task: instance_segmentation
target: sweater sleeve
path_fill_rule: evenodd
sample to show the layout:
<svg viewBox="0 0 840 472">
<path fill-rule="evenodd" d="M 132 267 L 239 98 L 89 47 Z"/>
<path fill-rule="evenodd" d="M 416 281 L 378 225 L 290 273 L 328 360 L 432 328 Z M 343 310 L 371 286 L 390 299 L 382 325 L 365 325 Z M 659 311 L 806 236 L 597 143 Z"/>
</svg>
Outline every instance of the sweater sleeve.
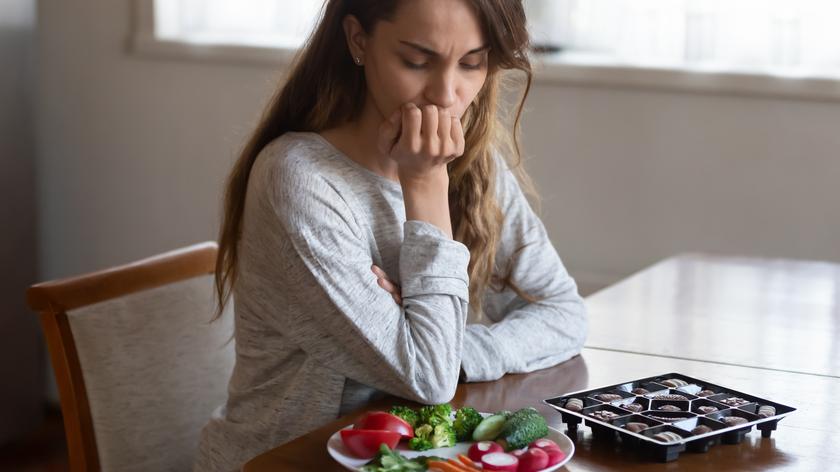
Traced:
<svg viewBox="0 0 840 472">
<path fill-rule="evenodd" d="M 531 303 L 511 293 L 497 315 L 498 320 L 490 325 L 468 324 L 465 336 L 462 367 L 467 381 L 489 381 L 497 379 L 508 373 L 524 373 L 553 366 L 578 354 L 582 348 L 588 331 L 588 322 L 585 308 L 574 281 L 568 273 L 550 240 L 543 224 L 531 208 L 512 173 L 500 158 L 497 162 L 499 169 L 499 204 L 505 217 L 497 264 L 503 270 L 509 267 L 513 280 L 521 290 L 538 300 Z"/>
<path fill-rule="evenodd" d="M 371 271 L 372 249 L 364 238 L 351 210 L 336 189 L 317 175 L 281 177 L 271 205 L 290 248 L 284 256 L 288 266 L 283 269 L 284 289 L 293 292 L 297 316 L 281 315 L 278 328 L 316 360 L 350 378 L 386 392 L 423 403 L 441 403 L 449 401 L 454 395 L 457 385 L 468 306 L 468 248 L 446 237 L 442 231 L 430 224 L 418 221 L 405 221 L 399 263 L 403 305 L 396 305 L 391 296 L 377 285 L 376 277 Z"/>
</svg>

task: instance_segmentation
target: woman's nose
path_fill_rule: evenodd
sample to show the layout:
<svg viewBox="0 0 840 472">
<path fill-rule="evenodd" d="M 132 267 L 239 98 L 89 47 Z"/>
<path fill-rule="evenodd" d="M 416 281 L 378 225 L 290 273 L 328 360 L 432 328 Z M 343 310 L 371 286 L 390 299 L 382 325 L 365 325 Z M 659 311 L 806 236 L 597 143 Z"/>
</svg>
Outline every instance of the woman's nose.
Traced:
<svg viewBox="0 0 840 472">
<path fill-rule="evenodd" d="M 437 72 L 430 77 L 426 89 L 426 99 L 432 104 L 444 109 L 449 109 L 455 105 L 457 97 L 457 85 L 455 75 L 449 70 Z"/>
</svg>

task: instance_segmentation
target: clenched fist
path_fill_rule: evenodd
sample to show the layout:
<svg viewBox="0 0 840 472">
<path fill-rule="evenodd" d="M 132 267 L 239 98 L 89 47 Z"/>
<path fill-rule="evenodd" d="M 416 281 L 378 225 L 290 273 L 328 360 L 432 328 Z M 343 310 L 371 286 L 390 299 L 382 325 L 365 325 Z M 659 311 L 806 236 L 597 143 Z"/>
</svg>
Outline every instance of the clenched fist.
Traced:
<svg viewBox="0 0 840 472">
<path fill-rule="evenodd" d="M 460 119 L 434 105 L 425 105 L 421 109 L 411 102 L 402 106 L 379 126 L 378 149 L 385 155 L 397 162 L 401 179 L 417 180 L 445 170 L 447 164 L 464 153 L 464 134 Z"/>
</svg>

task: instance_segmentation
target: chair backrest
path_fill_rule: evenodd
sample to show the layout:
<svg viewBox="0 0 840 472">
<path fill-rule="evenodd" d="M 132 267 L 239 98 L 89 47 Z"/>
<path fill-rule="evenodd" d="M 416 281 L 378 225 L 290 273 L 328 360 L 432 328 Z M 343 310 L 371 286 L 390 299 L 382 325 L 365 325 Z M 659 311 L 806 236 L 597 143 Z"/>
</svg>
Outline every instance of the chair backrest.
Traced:
<svg viewBox="0 0 840 472">
<path fill-rule="evenodd" d="M 234 361 L 232 302 L 228 305 L 221 319 L 209 323 L 216 309 L 212 276 L 218 246 L 212 242 L 192 246 L 126 265 L 78 277 L 33 285 L 27 292 L 27 300 L 31 308 L 39 313 L 58 385 L 67 438 L 71 470 L 140 471 L 190 470 L 197 449 L 200 430 L 210 417 L 214 408 L 225 402 L 227 385 Z"/>
</svg>

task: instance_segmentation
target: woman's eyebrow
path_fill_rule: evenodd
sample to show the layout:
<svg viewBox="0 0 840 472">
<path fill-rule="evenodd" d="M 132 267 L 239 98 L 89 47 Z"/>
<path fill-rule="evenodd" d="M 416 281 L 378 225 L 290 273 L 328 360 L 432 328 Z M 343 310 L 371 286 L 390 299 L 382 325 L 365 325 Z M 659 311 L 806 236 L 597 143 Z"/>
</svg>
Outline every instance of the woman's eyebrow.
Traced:
<svg viewBox="0 0 840 472">
<path fill-rule="evenodd" d="M 408 41 L 399 40 L 399 42 L 405 45 L 413 48 L 419 51 L 424 54 L 434 58 L 440 57 L 441 54 L 431 49 L 415 43 Z M 483 46 L 473 49 L 467 52 L 464 56 L 473 54 L 487 50 L 489 50 L 489 45 L 483 45 Z"/>
</svg>

